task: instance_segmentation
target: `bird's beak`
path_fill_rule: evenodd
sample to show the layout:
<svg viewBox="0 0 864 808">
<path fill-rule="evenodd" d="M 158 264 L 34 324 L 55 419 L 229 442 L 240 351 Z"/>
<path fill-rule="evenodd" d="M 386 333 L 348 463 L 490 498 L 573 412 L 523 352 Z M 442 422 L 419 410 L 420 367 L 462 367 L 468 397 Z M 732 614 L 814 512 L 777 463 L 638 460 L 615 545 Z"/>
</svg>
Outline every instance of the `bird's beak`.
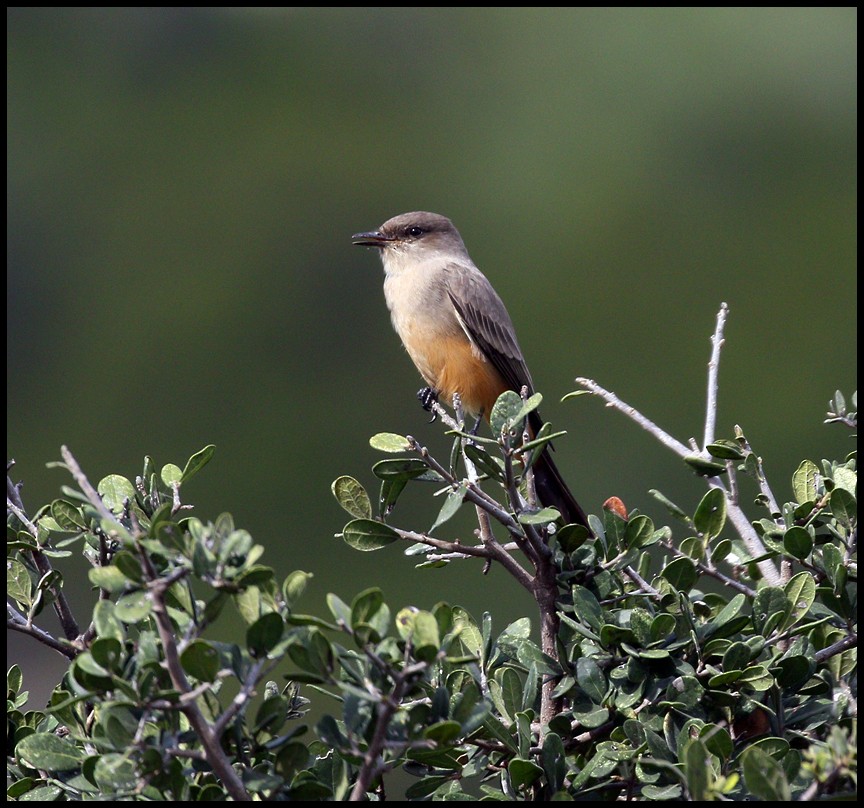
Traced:
<svg viewBox="0 0 864 808">
<path fill-rule="evenodd" d="M 359 246 L 366 246 L 383 248 L 394 239 L 379 231 L 374 231 L 370 232 L 365 232 L 357 233 L 352 236 L 352 244 Z"/>
</svg>

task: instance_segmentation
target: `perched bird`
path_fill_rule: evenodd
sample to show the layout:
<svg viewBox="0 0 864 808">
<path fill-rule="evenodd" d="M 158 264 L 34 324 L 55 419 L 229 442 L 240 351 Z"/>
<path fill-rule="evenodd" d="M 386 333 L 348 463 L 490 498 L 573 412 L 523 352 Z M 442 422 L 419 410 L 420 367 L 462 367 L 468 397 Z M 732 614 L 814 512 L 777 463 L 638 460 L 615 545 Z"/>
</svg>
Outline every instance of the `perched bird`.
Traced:
<svg viewBox="0 0 864 808">
<path fill-rule="evenodd" d="M 495 401 L 506 390 L 534 392 L 532 379 L 519 346 L 511 318 L 491 283 L 472 261 L 456 228 L 446 216 L 428 212 L 408 212 L 387 220 L 377 231 L 357 233 L 352 238 L 355 245 L 378 248 L 385 272 L 384 291 L 394 329 L 430 390 L 424 404 L 428 407 L 433 396 L 449 402 L 457 392 L 467 413 L 488 418 Z M 566 523 L 578 523 L 587 526 L 587 517 L 564 482 L 551 457 L 548 445 L 533 465 L 536 492 L 541 504 L 557 508 Z M 528 416 L 533 435 L 541 428 L 542 421 L 536 409 Z"/>
</svg>

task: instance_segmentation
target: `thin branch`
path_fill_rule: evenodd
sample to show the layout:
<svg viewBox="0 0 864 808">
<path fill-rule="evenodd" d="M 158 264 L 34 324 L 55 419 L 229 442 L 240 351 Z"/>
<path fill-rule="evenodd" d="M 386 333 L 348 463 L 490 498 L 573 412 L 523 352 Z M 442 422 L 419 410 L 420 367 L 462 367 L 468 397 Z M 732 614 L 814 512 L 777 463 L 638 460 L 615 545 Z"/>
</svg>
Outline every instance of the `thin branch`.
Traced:
<svg viewBox="0 0 864 808">
<path fill-rule="evenodd" d="M 735 432 L 741 443 L 743 449 L 751 454 L 755 458 L 757 481 L 760 491 L 765 498 L 767 502 L 769 510 L 776 523 L 783 525 L 782 512 L 767 480 L 764 470 L 762 458 L 755 453 L 747 440 L 744 436 L 743 431 L 739 425 L 735 425 Z"/>
<path fill-rule="evenodd" d="M 227 727 L 241 710 L 248 706 L 248 702 L 254 694 L 255 688 L 263 677 L 265 668 L 272 669 L 279 662 L 263 657 L 252 666 L 246 676 L 242 687 L 229 706 L 219 717 L 214 725 L 213 730 L 216 737 L 220 738 Z"/>
<path fill-rule="evenodd" d="M 829 646 L 816 652 L 815 659 L 817 663 L 823 662 L 837 654 L 857 646 L 857 634 L 850 634 Z"/>
<path fill-rule="evenodd" d="M 639 586 L 641 591 L 655 598 L 661 597 L 661 593 L 642 578 L 636 570 L 632 566 L 628 565 L 624 568 L 624 572 Z M 639 594 L 637 593 L 628 593 L 631 594 Z"/>
<path fill-rule="evenodd" d="M 578 376 L 574 381 L 593 394 L 598 396 L 606 402 L 607 406 L 618 410 L 633 420 L 664 445 L 683 458 L 691 454 L 691 449 L 664 431 L 659 426 L 632 407 L 619 399 L 615 394 L 602 387 L 594 380 Z"/>
<path fill-rule="evenodd" d="M 66 465 L 81 490 L 90 502 L 102 517 L 113 523 L 119 523 L 117 517 L 104 503 L 101 496 L 91 484 L 68 448 L 65 445 L 61 447 L 61 454 Z"/>
<path fill-rule="evenodd" d="M 525 588 L 530 592 L 534 592 L 534 579 L 494 538 L 482 545 L 470 545 L 442 540 L 420 533 L 393 528 L 403 539 L 414 542 L 424 544 L 451 553 L 461 553 L 472 556 L 497 561 Z"/>
<path fill-rule="evenodd" d="M 405 668 L 395 676 L 394 686 L 390 694 L 384 696 L 378 706 L 375 730 L 368 746 L 353 789 L 349 801 L 363 801 L 375 776 L 385 768 L 381 757 L 385 744 L 387 730 L 393 717 L 398 710 L 409 679 L 426 669 L 427 665 L 425 663 Z"/>
<path fill-rule="evenodd" d="M 592 380 L 580 377 L 575 381 L 589 391 L 606 401 L 607 405 L 624 413 L 683 459 L 692 453 L 690 449 L 667 433 L 632 407 L 623 402 L 615 395 Z M 716 476 L 704 478 L 710 488 L 718 488 L 727 494 L 727 515 L 753 558 L 763 556 L 766 552 L 761 540 L 745 514 L 738 504 L 729 501 L 728 492 L 722 480 Z M 772 586 L 782 586 L 782 576 L 770 560 L 764 559 L 756 563 L 765 580 Z"/>
<path fill-rule="evenodd" d="M 148 582 L 153 611 L 165 658 L 165 665 L 174 686 L 183 696 L 194 691 L 181 665 L 173 627 L 168 612 L 164 597 L 166 591 L 174 583 L 160 578 L 146 552 L 140 551 L 140 558 L 143 571 Z M 208 762 L 232 798 L 237 801 L 248 801 L 252 799 L 222 748 L 219 739 L 194 700 L 181 707 L 192 728 L 200 739 Z"/>
<path fill-rule="evenodd" d="M 49 588 L 55 599 L 53 606 L 67 640 L 74 641 L 80 637 L 80 630 L 69 603 L 60 585 L 56 583 Z M 17 503 L 21 503 L 20 496 L 16 496 L 17 502 L 13 502 L 7 495 L 7 511 L 13 513 L 37 543 L 39 543 L 38 528 L 27 516 L 22 507 Z M 48 558 L 38 546 L 27 551 L 32 557 L 41 577 L 45 577 L 54 570 Z M 11 481 L 7 478 L 7 493 L 9 490 Z"/>
<path fill-rule="evenodd" d="M 73 661 L 80 652 L 70 645 L 65 644 L 44 630 L 29 622 L 7 602 L 7 629 L 28 635 L 41 643 L 65 656 Z"/>
<path fill-rule="evenodd" d="M 703 454 L 707 455 L 707 446 L 714 442 L 716 434 L 717 400 L 718 390 L 718 372 L 721 349 L 724 343 L 723 334 L 729 311 L 727 303 L 722 302 L 717 317 L 715 330 L 711 338 L 712 350 L 708 366 L 708 375 L 706 413 L 704 432 L 702 447 Z"/>
</svg>

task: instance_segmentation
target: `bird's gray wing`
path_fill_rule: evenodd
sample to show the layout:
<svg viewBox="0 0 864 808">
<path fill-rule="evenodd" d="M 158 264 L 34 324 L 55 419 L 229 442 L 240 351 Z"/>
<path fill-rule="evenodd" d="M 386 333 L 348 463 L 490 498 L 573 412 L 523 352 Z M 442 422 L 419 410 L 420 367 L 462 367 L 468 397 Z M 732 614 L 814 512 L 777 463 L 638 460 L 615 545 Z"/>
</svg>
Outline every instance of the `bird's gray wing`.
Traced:
<svg viewBox="0 0 864 808">
<path fill-rule="evenodd" d="M 460 324 L 473 344 L 501 375 L 511 389 L 517 392 L 527 385 L 529 393 L 533 393 L 533 383 L 516 338 L 514 326 L 504 304 L 486 277 L 476 267 L 457 264 L 447 266 L 447 292 L 457 314 Z"/>
</svg>

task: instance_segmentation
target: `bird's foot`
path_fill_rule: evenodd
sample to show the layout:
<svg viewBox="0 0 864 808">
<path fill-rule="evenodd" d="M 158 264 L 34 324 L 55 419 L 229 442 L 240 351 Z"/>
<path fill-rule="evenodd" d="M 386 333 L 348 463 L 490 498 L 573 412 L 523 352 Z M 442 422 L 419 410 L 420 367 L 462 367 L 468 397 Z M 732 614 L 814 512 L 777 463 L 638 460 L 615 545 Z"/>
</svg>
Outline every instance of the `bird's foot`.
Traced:
<svg viewBox="0 0 864 808">
<path fill-rule="evenodd" d="M 428 412 L 432 411 L 433 405 L 438 402 L 438 393 L 431 388 L 427 386 L 418 391 L 417 396 L 424 410 Z M 433 412 L 433 413 L 430 423 L 434 422 L 437 418 L 437 413 Z"/>
</svg>

